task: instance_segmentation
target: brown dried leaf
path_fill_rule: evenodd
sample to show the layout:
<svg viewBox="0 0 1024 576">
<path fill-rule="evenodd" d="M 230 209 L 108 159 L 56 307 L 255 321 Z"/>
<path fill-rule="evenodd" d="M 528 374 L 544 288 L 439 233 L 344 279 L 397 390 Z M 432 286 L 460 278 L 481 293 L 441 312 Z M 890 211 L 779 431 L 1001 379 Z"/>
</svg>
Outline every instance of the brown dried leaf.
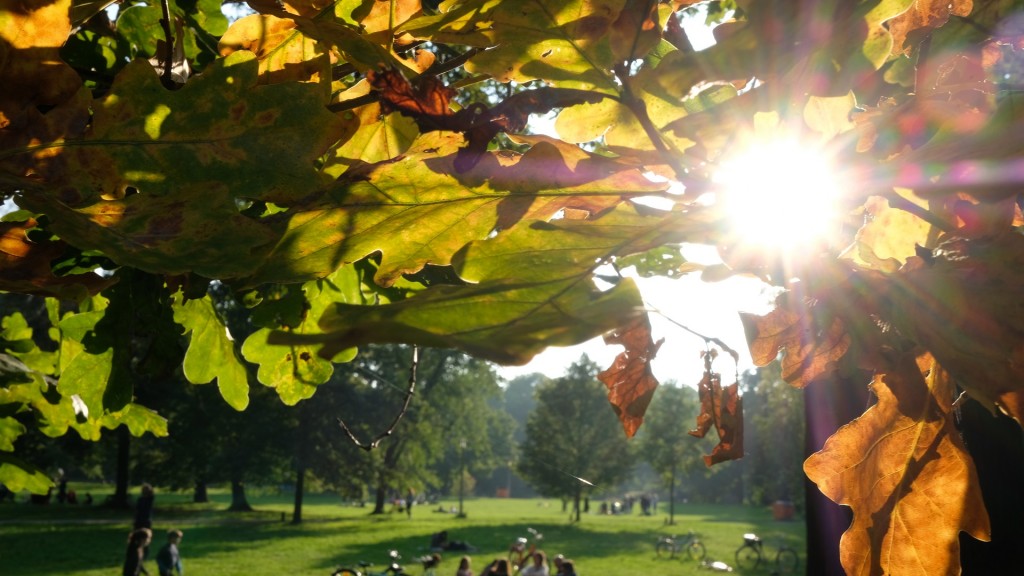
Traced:
<svg viewBox="0 0 1024 576">
<path fill-rule="evenodd" d="M 1020 296 L 1019 286 L 1024 285 L 1024 238 L 1013 231 L 991 238 L 966 239 L 956 238 L 939 245 L 927 258 L 913 257 L 894 279 L 895 285 L 890 294 L 894 327 L 932 353 L 940 364 L 974 397 L 991 406 L 997 405 L 1020 422 L 1024 422 L 1020 399 L 1024 386 L 1024 304 Z"/>
<path fill-rule="evenodd" d="M 597 376 L 609 389 L 608 399 L 623 425 L 627 436 L 632 437 L 642 423 L 647 408 L 659 383 L 652 373 L 650 363 L 655 357 L 663 341 L 653 342 L 651 335 L 651 329 L 648 317 L 645 313 L 625 326 L 605 335 L 604 339 L 607 344 L 620 344 L 626 349 L 617 356 L 612 365 Z"/>
<path fill-rule="evenodd" d="M 111 285 L 116 280 L 91 273 L 71 275 L 59 277 L 53 274 L 50 262 L 64 254 L 68 244 L 61 241 L 46 241 L 36 242 L 28 239 L 28 232 L 37 227 L 37 221 L 33 217 L 21 222 L 0 222 L 0 290 L 47 296 L 69 295 L 72 287 L 80 287 L 91 293 L 96 293 Z"/>
<path fill-rule="evenodd" d="M 953 424 L 950 413 L 953 383 L 942 368 L 926 355 L 916 359 L 907 356 L 891 374 L 877 374 L 872 385 L 879 403 L 830 438 L 822 450 L 805 461 L 805 473 L 829 499 L 853 509 L 854 521 L 842 538 L 840 556 L 847 574 L 893 574 L 926 576 L 959 573 L 959 531 L 986 542 L 990 537 L 989 519 L 983 502 L 975 468 Z"/>
<path fill-rule="evenodd" d="M 893 39 L 893 56 L 911 53 L 911 46 L 904 46 L 909 37 L 913 39 L 913 33 L 926 29 L 942 27 L 952 15 L 961 16 L 968 16 L 973 8 L 973 0 L 915 0 L 907 11 L 888 22 L 888 27 Z"/>
<path fill-rule="evenodd" d="M 746 333 L 752 359 L 757 366 L 764 366 L 775 360 L 781 350 L 785 352 L 782 361 L 782 376 L 785 381 L 796 387 L 802 388 L 816 379 L 833 373 L 836 369 L 836 362 L 849 350 L 851 339 L 841 318 L 833 317 L 826 328 L 815 324 L 811 308 L 805 307 L 795 311 L 791 309 L 790 299 L 783 297 L 778 300 L 776 309 L 763 317 L 741 312 L 741 318 Z"/>
<path fill-rule="evenodd" d="M 720 375 L 706 370 L 698 388 L 698 392 L 701 405 L 701 411 L 697 418 L 697 427 L 688 434 L 703 439 L 713 424 L 719 437 L 719 442 L 713 449 L 711 454 L 703 456 L 707 467 L 720 462 L 738 459 L 743 456 L 743 427 L 742 400 L 738 392 L 738 383 L 734 383 L 722 388 Z"/>
</svg>

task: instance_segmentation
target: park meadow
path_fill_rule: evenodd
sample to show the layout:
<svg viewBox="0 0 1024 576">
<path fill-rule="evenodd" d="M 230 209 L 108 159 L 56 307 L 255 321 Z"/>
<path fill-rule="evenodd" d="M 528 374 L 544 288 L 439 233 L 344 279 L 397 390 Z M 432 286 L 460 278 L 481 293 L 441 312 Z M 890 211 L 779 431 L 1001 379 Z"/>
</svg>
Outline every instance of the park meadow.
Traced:
<svg viewBox="0 0 1024 576">
<path fill-rule="evenodd" d="M 743 542 L 743 534 L 753 532 L 762 537 L 769 560 L 781 544 L 799 551 L 801 574 L 806 560 L 804 523 L 800 517 L 790 521 L 775 521 L 770 508 L 733 505 L 676 504 L 675 525 L 668 525 L 668 503 L 663 501 L 654 514 L 643 516 L 637 506 L 632 514 L 598 515 L 598 500 L 577 524 L 558 500 L 475 498 L 463 501 L 465 518 L 457 517 L 458 499 L 414 506 L 411 515 L 397 511 L 371 516 L 372 506 L 362 507 L 331 495 L 306 495 L 301 524 L 291 524 L 292 493 L 273 490 L 252 490 L 253 512 L 226 512 L 230 494 L 212 491 L 210 504 L 191 504 L 189 494 L 158 491 L 153 526 L 154 538 L 146 568 L 155 575 L 155 550 L 165 542 L 167 530 L 175 528 L 185 531 L 180 550 L 188 576 L 329 576 L 335 569 L 368 561 L 382 569 L 392 548 L 400 553 L 407 573 L 415 576 L 425 572 L 418 558 L 429 553 L 430 535 L 446 529 L 451 540 L 466 541 L 476 549 L 472 552 L 444 552 L 437 576 L 454 575 L 462 554 L 471 555 L 476 572 L 496 557 L 507 557 L 509 545 L 520 537 L 528 538 L 551 556 L 561 554 L 574 560 L 580 576 L 624 576 L 677 575 L 710 573 L 710 569 L 682 556 L 674 559 L 656 557 L 655 544 L 660 536 L 696 532 L 707 549 L 707 561 L 718 560 L 734 568 L 734 574 L 770 574 L 770 563 L 750 572 L 735 568 L 734 554 Z M 97 506 L 31 505 L 22 500 L 0 504 L 0 573 L 4 576 L 107 576 L 120 572 L 133 512 Z"/>
</svg>

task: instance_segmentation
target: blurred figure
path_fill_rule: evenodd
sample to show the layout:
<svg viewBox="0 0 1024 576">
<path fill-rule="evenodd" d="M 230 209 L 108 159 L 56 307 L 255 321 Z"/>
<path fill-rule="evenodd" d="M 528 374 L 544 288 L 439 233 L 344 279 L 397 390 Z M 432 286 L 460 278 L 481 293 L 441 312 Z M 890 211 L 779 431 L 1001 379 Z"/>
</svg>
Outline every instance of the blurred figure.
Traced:
<svg viewBox="0 0 1024 576">
<path fill-rule="evenodd" d="M 481 573 L 481 576 L 512 576 L 509 560 L 501 558 L 493 560 Z"/>
<path fill-rule="evenodd" d="M 560 576 L 577 576 L 575 571 L 574 562 L 571 560 L 565 559 L 561 565 L 560 570 L 557 574 Z"/>
<path fill-rule="evenodd" d="M 474 576 L 471 567 L 471 558 L 468 556 L 463 556 L 460 560 L 459 566 L 455 576 Z"/>
<path fill-rule="evenodd" d="M 156 559 L 159 576 L 172 576 L 176 570 L 178 576 L 183 576 L 184 572 L 179 550 L 178 547 L 183 536 L 183 532 L 179 530 L 170 530 L 168 533 L 168 542 L 157 552 Z"/>
<path fill-rule="evenodd" d="M 140 574 L 149 574 L 143 567 L 143 562 L 145 555 L 145 551 L 151 541 L 152 533 L 149 528 L 137 528 L 130 533 L 126 550 L 122 574 L 124 576 L 140 576 Z"/>
<path fill-rule="evenodd" d="M 531 557 L 531 562 L 520 570 L 519 574 L 523 576 L 549 576 L 549 570 L 545 553 L 540 550 L 536 550 Z"/>
<path fill-rule="evenodd" d="M 133 527 L 136 529 L 141 528 L 152 528 L 152 516 L 155 499 L 153 487 L 147 483 L 141 484 L 141 494 L 137 500 Z"/>
</svg>

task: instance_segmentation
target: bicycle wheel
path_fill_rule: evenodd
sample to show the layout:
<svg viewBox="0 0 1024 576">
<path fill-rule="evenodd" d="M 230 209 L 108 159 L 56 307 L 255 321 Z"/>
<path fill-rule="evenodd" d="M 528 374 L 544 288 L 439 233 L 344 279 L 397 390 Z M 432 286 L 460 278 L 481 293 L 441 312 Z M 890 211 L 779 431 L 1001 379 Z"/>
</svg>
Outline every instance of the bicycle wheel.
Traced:
<svg viewBox="0 0 1024 576">
<path fill-rule="evenodd" d="M 781 574 L 789 574 L 794 573 L 798 570 L 799 559 L 797 553 L 793 550 L 789 548 L 780 548 L 775 558 L 776 570 Z"/>
<path fill-rule="evenodd" d="M 690 559 L 698 562 L 703 560 L 707 554 L 703 543 L 698 540 L 693 540 L 687 547 L 687 552 Z"/>
<path fill-rule="evenodd" d="M 657 557 L 661 558 L 666 557 L 670 557 L 674 556 L 674 546 L 672 543 L 664 541 L 659 541 L 656 545 L 656 553 Z"/>
<path fill-rule="evenodd" d="M 761 560 L 761 553 L 753 547 L 744 545 L 736 551 L 735 556 L 737 567 L 743 570 L 753 570 L 757 568 Z"/>
</svg>

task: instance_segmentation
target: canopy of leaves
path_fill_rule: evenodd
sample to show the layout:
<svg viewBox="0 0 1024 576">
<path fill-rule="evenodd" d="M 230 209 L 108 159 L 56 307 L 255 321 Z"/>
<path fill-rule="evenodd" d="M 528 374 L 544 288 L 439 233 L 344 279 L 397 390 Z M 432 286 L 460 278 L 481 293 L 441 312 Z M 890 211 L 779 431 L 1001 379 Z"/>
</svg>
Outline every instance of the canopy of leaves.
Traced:
<svg viewBox="0 0 1024 576">
<path fill-rule="evenodd" d="M 166 434 L 166 421 L 140 400 L 145 376 L 179 367 L 193 385 L 215 381 L 230 406 L 246 407 L 254 385 L 269 386 L 289 405 L 308 399 L 359 346 L 383 342 L 451 347 L 494 361 L 522 364 L 548 345 L 571 345 L 602 334 L 627 350 L 603 378 L 626 431 L 635 431 L 656 384 L 647 365 L 658 346 L 637 327 L 647 323 L 638 285 L 604 273 L 603 265 L 638 266 L 640 274 L 680 275 L 696 268 L 677 257 L 679 243 L 715 245 L 726 261 L 705 275 L 753 274 L 783 289 L 773 313 L 744 318 L 754 360 L 766 364 L 782 354 L 782 377 L 797 387 L 866 370 L 873 373 L 879 404 L 811 461 L 807 470 L 829 496 L 852 506 L 858 519 L 842 546 L 848 569 L 871 573 L 956 572 L 957 531 L 987 536 L 970 457 L 941 425 L 958 387 L 976 401 L 1020 419 L 1024 312 L 1021 308 L 1020 163 L 1023 141 L 1020 1 L 737 0 L 733 2 L 586 0 L 249 1 L 255 13 L 229 23 L 216 0 L 120 3 L 110 11 L 89 0 L 0 1 L 0 194 L 21 209 L 0 223 L 0 290 L 47 296 L 47 330 L 29 329 L 12 316 L 4 320 L 3 357 L 11 359 L 0 378 L 0 482 L 41 490 L 39 475 L 14 453 L 26 428 L 96 439 L 104 428 L 128 425 L 134 433 Z M 716 168 L 767 113 L 802 139 L 831 150 L 850 184 L 842 193 L 843 231 L 795 261 L 738 247 L 721 206 L 709 200 Z M 942 496 L 964 511 L 929 541 L 948 553 L 931 555 L 924 569 L 884 552 L 904 542 L 899 518 L 920 518 L 924 505 L 917 497 L 938 473 L 951 488 Z M 849 455 L 883 440 L 891 445 L 871 456 L 898 481 L 882 496 L 832 487 Z M 715 46 L 695 51 L 681 23 L 693 4 L 713 5 Z M 523 135 L 530 116 L 551 114 L 560 137 Z M 709 414 L 739 398 L 708 381 Z M 904 419 L 935 442 L 888 433 Z M 493 92 L 487 104 L 469 94 L 483 81 Z M 921 357 L 933 363 L 924 377 L 910 374 Z"/>
</svg>

